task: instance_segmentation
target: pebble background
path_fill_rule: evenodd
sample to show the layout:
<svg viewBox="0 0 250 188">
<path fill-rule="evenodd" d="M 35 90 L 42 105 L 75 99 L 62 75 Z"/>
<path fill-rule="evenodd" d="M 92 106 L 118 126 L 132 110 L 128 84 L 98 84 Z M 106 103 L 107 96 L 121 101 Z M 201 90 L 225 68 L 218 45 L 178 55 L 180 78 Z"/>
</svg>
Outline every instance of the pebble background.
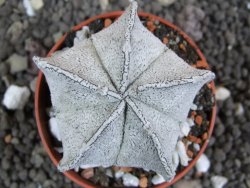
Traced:
<svg viewBox="0 0 250 188">
<path fill-rule="evenodd" d="M 140 0 L 140 6 L 143 11 L 152 13 L 162 17 L 178 25 L 195 39 L 217 76 L 216 82 L 217 86 L 222 86 L 230 90 L 230 95 L 226 100 L 218 102 L 218 115 L 214 133 L 206 153 L 212 164 L 208 173 L 202 174 L 197 174 L 194 169 L 185 177 L 188 181 L 183 180 L 173 187 L 189 187 L 194 184 L 198 187 L 212 187 L 211 176 L 220 175 L 227 177 L 229 182 L 224 187 L 233 188 L 250 188 L 250 91 L 249 87 L 250 83 L 250 2 L 246 0 L 179 0 L 167 7 L 160 4 L 154 0 Z M 44 6 L 36 12 L 36 16 L 32 17 L 27 16 L 22 1 L 18 0 L 0 0 L 0 100 L 2 100 L 7 87 L 11 84 L 27 86 L 33 91 L 37 70 L 32 64 L 30 59 L 34 54 L 44 56 L 58 38 L 76 24 L 92 16 L 105 12 L 101 8 L 98 0 L 44 0 Z M 23 110 L 11 111 L 0 105 L 0 188 L 44 188 L 79 187 L 58 172 L 41 145 L 34 118 L 34 91 L 30 99 Z M 127 1 L 110 0 L 110 4 L 105 11 L 118 10 L 124 9 L 127 5 Z M 23 61 L 25 57 L 29 67 L 24 71 L 13 62 Z M 19 55 L 9 59 L 14 54 Z M 24 62 L 23 67 L 27 66 Z"/>
</svg>

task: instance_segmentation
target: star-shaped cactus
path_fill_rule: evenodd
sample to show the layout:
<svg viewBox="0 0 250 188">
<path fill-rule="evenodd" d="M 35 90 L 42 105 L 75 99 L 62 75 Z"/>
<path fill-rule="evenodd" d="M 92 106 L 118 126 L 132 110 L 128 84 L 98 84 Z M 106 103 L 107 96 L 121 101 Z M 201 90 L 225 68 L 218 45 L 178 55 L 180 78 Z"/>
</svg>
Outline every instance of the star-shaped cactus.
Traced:
<svg viewBox="0 0 250 188">
<path fill-rule="evenodd" d="M 51 57 L 45 58 L 34 57 L 34 61 L 45 75 L 50 89 L 52 104 L 56 114 L 56 119 L 59 126 L 64 151 L 63 157 L 58 166 L 60 171 L 66 171 L 83 165 L 91 167 L 116 165 L 138 167 L 154 171 L 164 176 L 165 180 L 171 180 L 175 175 L 176 167 L 173 163 L 172 156 L 181 133 L 180 128 L 180 123 L 186 120 L 191 105 L 196 94 L 203 85 L 214 78 L 214 74 L 207 70 L 201 70 L 191 67 L 179 57 L 143 26 L 137 14 L 137 3 L 133 1 L 121 17 L 109 27 L 76 44 L 72 47 L 55 53 Z"/>
</svg>

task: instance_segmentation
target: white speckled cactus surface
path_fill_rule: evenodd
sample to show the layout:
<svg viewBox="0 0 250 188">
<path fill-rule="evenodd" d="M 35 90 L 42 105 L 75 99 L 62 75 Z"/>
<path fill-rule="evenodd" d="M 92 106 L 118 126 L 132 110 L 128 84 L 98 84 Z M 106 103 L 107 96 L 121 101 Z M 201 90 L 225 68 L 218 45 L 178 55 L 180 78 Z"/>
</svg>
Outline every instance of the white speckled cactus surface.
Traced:
<svg viewBox="0 0 250 188">
<path fill-rule="evenodd" d="M 207 70 L 201 70 L 191 67 L 166 46 L 142 25 L 137 14 L 137 3 L 133 0 L 129 7 L 119 19 L 110 26 L 67 49 L 55 53 L 49 58 L 34 57 L 34 61 L 44 73 L 50 89 L 52 102 L 63 143 L 63 157 L 58 166 L 59 171 L 66 171 L 82 165 L 90 167 L 102 166 L 106 167 L 114 165 L 136 167 L 152 170 L 160 174 L 168 181 L 173 178 L 177 167 L 173 161 L 173 155 L 178 139 L 181 135 L 180 124 L 185 121 L 196 94 L 204 84 L 214 79 L 214 74 Z"/>
</svg>

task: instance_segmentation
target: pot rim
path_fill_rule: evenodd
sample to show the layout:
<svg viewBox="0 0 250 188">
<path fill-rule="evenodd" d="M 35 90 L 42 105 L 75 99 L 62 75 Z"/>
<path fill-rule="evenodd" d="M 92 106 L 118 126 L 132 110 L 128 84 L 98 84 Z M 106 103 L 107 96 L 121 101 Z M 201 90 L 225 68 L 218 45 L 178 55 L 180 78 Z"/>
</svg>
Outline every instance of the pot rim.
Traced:
<svg viewBox="0 0 250 188">
<path fill-rule="evenodd" d="M 41 139 L 44 147 L 50 158 L 56 166 L 59 162 L 61 158 L 58 152 L 51 146 L 50 142 L 48 142 L 49 138 L 45 131 L 46 127 L 42 126 L 46 123 L 41 116 L 41 110 L 39 101 L 41 100 L 41 89 L 42 85 L 45 80 L 45 78 L 41 71 L 39 71 L 36 88 L 35 95 L 35 113 L 38 130 Z M 215 122 L 216 114 L 216 103 L 212 109 L 211 119 L 210 120 L 208 133 L 209 133 L 208 139 L 204 142 L 200 150 L 193 160 L 189 164 L 188 166 L 184 168 L 181 172 L 177 174 L 171 182 L 165 182 L 161 184 L 153 186 L 156 188 L 165 188 L 173 184 L 182 178 L 187 172 L 191 170 L 199 158 L 204 152 L 207 146 L 213 130 Z M 160 21 L 163 24 L 177 31 L 193 48 L 207 67 L 209 67 L 205 58 L 201 51 L 191 38 L 178 27 L 162 18 L 149 13 L 139 12 L 139 17 L 145 17 Z M 88 25 L 92 22 L 97 19 L 116 18 L 120 16 L 124 11 L 113 11 L 115 12 L 106 13 L 102 14 L 92 17 L 81 23 L 73 27 L 71 31 L 75 31 L 80 29 L 84 26 Z M 70 179 L 77 184 L 83 187 L 88 188 L 101 187 L 94 184 L 83 178 L 73 170 L 71 170 L 63 173 Z M 51 56 L 51 54 L 59 48 L 63 43 L 67 35 L 67 32 L 52 48 L 49 52 L 47 56 Z M 214 96 L 215 93 L 215 86 L 214 81 L 211 82 L 211 89 Z"/>
</svg>

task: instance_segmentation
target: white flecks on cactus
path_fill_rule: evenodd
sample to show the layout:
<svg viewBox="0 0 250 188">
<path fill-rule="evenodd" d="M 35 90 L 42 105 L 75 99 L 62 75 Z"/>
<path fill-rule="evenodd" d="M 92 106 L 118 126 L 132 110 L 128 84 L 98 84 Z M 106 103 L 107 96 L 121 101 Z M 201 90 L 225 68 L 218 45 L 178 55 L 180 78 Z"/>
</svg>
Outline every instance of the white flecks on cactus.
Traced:
<svg viewBox="0 0 250 188">
<path fill-rule="evenodd" d="M 83 26 L 82 29 L 76 32 L 76 35 L 74 39 L 74 45 L 78 44 L 79 43 L 88 38 L 90 34 L 89 27 L 87 26 Z"/>
<path fill-rule="evenodd" d="M 13 110 L 19 109 L 23 109 L 26 103 L 27 103 L 31 93 L 27 86 L 22 87 L 14 85 L 10 85 L 6 91 L 4 95 L 3 101 L 2 102 L 4 106 L 8 109 Z"/>
<path fill-rule="evenodd" d="M 197 161 L 195 166 L 198 173 L 199 172 L 205 173 L 209 170 L 210 166 L 210 161 L 206 155 L 204 154 L 203 153 Z"/>
<path fill-rule="evenodd" d="M 222 188 L 227 184 L 228 180 L 226 177 L 222 176 L 213 176 L 211 179 L 211 180 L 213 187 L 214 188 Z"/>
<path fill-rule="evenodd" d="M 53 136 L 59 141 L 61 141 L 61 138 L 59 130 L 58 124 L 56 120 L 56 118 L 52 117 L 54 118 L 50 118 L 49 123 L 50 130 Z"/>
<path fill-rule="evenodd" d="M 188 157 L 184 143 L 182 141 L 178 141 L 177 144 L 176 149 L 178 153 L 180 160 L 181 165 L 183 166 L 187 166 L 189 161 L 190 161 L 190 158 Z"/>
<path fill-rule="evenodd" d="M 122 177 L 125 173 L 123 171 L 119 170 L 115 172 L 115 178 L 118 179 Z"/>
<path fill-rule="evenodd" d="M 185 122 L 194 99 L 200 88 L 206 83 L 212 80 L 215 76 L 211 71 L 197 69 L 189 65 L 144 27 L 137 14 L 137 2 L 131 0 L 131 4 L 121 17 L 108 27 L 65 50 L 58 51 L 50 57 L 45 58 L 33 57 L 34 61 L 43 72 L 50 88 L 52 104 L 55 111 L 55 116 L 59 125 L 63 143 L 64 155 L 58 166 L 59 171 L 66 171 L 82 165 L 94 166 L 124 166 L 135 167 L 152 170 L 163 176 L 166 181 L 172 180 L 175 175 L 176 167 L 172 159 L 172 155 L 175 150 L 178 139 L 181 135 L 179 122 Z"/>
<path fill-rule="evenodd" d="M 123 180 L 123 184 L 126 186 L 130 186 L 137 187 L 139 184 L 139 179 L 135 176 L 129 173 L 125 173 L 122 177 Z"/>
<path fill-rule="evenodd" d="M 162 183 L 166 181 L 162 175 L 158 174 L 154 175 L 156 176 L 153 176 L 152 181 L 151 179 L 152 184 L 157 185 Z"/>
<path fill-rule="evenodd" d="M 221 101 L 223 101 L 230 97 L 231 93 L 227 88 L 221 86 L 216 88 L 215 96 L 216 100 Z"/>
<path fill-rule="evenodd" d="M 183 135 L 183 136 L 187 136 L 189 133 L 191 129 L 191 128 L 188 122 L 185 121 L 180 123 L 180 128 Z"/>
</svg>

